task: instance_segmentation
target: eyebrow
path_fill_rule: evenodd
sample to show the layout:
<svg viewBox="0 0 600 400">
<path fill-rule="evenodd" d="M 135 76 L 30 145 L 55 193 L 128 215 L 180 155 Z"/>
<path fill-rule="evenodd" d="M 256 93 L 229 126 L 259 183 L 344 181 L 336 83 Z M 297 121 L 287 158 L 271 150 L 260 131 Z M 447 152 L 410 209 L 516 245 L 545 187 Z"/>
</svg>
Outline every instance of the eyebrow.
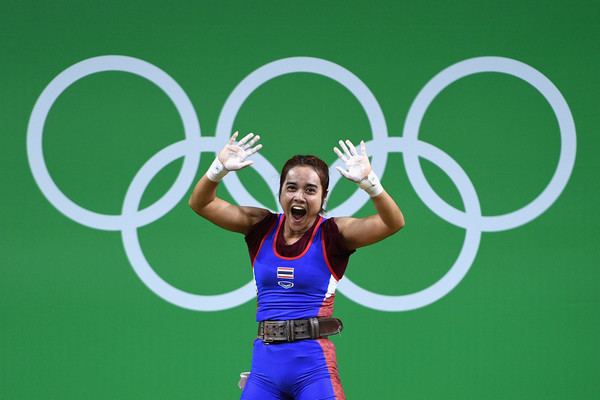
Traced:
<svg viewBox="0 0 600 400">
<path fill-rule="evenodd" d="M 293 181 L 287 181 L 285 184 L 286 186 L 291 185 L 298 185 L 297 182 Z M 318 188 L 318 185 L 316 184 L 309 183 L 305 185 L 307 186 L 305 187 L 311 187 Z"/>
</svg>

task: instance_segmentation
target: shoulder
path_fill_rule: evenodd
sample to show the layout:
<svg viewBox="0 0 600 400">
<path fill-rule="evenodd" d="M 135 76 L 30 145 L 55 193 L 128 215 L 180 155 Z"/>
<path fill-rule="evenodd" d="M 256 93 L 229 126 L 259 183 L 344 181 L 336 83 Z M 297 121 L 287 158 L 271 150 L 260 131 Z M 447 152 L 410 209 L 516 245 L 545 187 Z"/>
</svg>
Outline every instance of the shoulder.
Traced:
<svg viewBox="0 0 600 400">
<path fill-rule="evenodd" d="M 339 236 L 339 240 L 345 243 L 344 234 L 351 222 L 353 218 L 347 217 L 335 217 L 327 220 L 328 224 L 327 228 L 328 232 L 332 235 Z"/>
<path fill-rule="evenodd" d="M 257 237 L 262 238 L 268 231 L 276 222 L 280 214 L 273 213 L 268 210 L 263 217 L 263 218 L 250 227 L 249 232 L 245 235 L 247 240 L 253 237 Z"/>
<path fill-rule="evenodd" d="M 345 241 L 340 229 L 339 225 L 340 221 L 344 219 L 344 217 L 332 217 L 325 220 L 322 225 L 323 233 L 323 237 L 328 250 L 337 253 L 345 254 L 349 254 L 353 252 L 353 250 L 348 248 Z"/>
<path fill-rule="evenodd" d="M 345 272 L 351 254 L 356 251 L 348 247 L 338 228 L 338 217 L 326 219 L 322 224 L 323 234 L 323 242 L 325 254 L 329 265 L 336 279 L 338 280 L 342 278 Z"/>
<path fill-rule="evenodd" d="M 337 217 L 328 219 L 334 221 L 335 224 L 337 228 L 340 232 L 344 230 L 351 222 L 354 218 L 350 217 Z"/>
<path fill-rule="evenodd" d="M 276 223 L 279 215 L 268 211 L 265 216 L 251 227 L 248 232 L 245 236 L 245 240 L 248 248 L 251 261 L 253 263 L 256 256 L 259 250 L 262 241 L 265 236 L 269 231 Z"/>
<path fill-rule="evenodd" d="M 335 217 L 327 218 L 323 217 L 322 229 L 325 231 L 335 233 L 339 233 L 339 228 L 337 224 L 337 219 L 339 219 Z"/>
</svg>

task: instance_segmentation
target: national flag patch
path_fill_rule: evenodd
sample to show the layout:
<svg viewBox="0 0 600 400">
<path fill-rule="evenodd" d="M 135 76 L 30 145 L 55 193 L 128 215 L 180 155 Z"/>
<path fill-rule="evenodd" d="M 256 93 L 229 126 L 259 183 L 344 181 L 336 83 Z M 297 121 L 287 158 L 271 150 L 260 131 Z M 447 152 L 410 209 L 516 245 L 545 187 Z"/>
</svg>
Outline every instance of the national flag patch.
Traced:
<svg viewBox="0 0 600 400">
<path fill-rule="evenodd" d="M 277 278 L 280 279 L 294 279 L 294 268 L 292 267 L 277 267 Z"/>
</svg>

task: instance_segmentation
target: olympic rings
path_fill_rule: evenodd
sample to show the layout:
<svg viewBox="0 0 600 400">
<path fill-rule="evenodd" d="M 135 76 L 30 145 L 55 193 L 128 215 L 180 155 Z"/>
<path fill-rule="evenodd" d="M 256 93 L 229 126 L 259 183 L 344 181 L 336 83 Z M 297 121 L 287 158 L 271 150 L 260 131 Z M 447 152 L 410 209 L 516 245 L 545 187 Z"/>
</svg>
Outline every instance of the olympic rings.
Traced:
<svg viewBox="0 0 600 400">
<path fill-rule="evenodd" d="M 102 56 L 84 60 L 64 70 L 44 89 L 33 108 L 27 131 L 27 151 L 29 164 L 36 182 L 50 203 L 69 218 L 83 225 L 102 230 L 120 230 L 126 254 L 136 273 L 148 288 L 168 302 L 187 309 L 202 311 L 215 311 L 229 309 L 244 303 L 255 296 L 255 287 L 252 281 L 239 288 L 224 294 L 207 296 L 189 293 L 173 287 L 156 274 L 145 258 L 137 236 L 137 229 L 162 217 L 181 201 L 194 179 L 201 152 L 217 152 L 228 137 L 237 113 L 248 96 L 262 84 L 281 75 L 299 72 L 319 74 L 334 80 L 346 87 L 364 108 L 373 133 L 373 139 L 367 143 L 376 173 L 383 178 L 388 152 L 402 152 L 409 180 L 420 198 L 432 211 L 445 220 L 466 230 L 464 243 L 456 260 L 447 273 L 437 282 L 419 292 L 400 296 L 386 296 L 368 291 L 355 284 L 346 276 L 340 283 L 338 290 L 360 305 L 383 311 L 405 311 L 419 308 L 435 302 L 455 288 L 467 273 L 477 254 L 482 232 L 507 230 L 526 224 L 546 211 L 561 194 L 568 181 L 574 165 L 576 149 L 575 125 L 566 101 L 550 80 L 533 68 L 518 61 L 500 57 L 482 57 L 465 60 L 443 70 L 425 85 L 412 104 L 405 122 L 403 137 L 389 137 L 382 110 L 367 86 L 351 72 L 332 62 L 312 57 L 295 57 L 278 60 L 262 66 L 243 79 L 227 98 L 218 120 L 216 137 L 202 137 L 197 116 L 189 99 L 181 87 L 165 72 L 142 60 L 124 56 Z M 484 72 L 498 72 L 518 77 L 535 87 L 549 102 L 558 119 L 561 136 L 561 151 L 556 171 L 546 189 L 529 204 L 514 212 L 496 216 L 483 216 L 475 188 L 463 169 L 449 156 L 439 149 L 418 139 L 420 122 L 433 99 L 449 84 L 468 75 Z M 43 127 L 48 113 L 59 95 L 75 82 L 89 75 L 106 71 L 122 71 L 138 75 L 156 84 L 173 102 L 183 122 L 185 139 L 168 146 L 150 158 L 140 169 L 130 184 L 124 199 L 121 215 L 108 215 L 96 213 L 79 206 L 62 193 L 50 176 L 43 157 L 42 142 Z M 425 158 L 443 170 L 456 186 L 465 207 L 464 212 L 450 206 L 436 194 L 427 182 L 419 163 L 419 158 Z M 138 209 L 144 191 L 155 175 L 171 162 L 182 157 L 184 161 L 180 172 L 171 188 L 157 202 L 142 210 Z M 243 186 L 235 174 L 230 174 L 223 180 L 234 199 L 240 204 L 262 206 Z M 261 154 L 255 154 L 253 166 L 267 183 L 277 200 L 278 172 Z M 349 199 L 331 211 L 331 215 L 354 215 L 368 200 L 368 195 L 357 190 Z M 332 173 L 331 189 L 340 177 Z"/>
</svg>

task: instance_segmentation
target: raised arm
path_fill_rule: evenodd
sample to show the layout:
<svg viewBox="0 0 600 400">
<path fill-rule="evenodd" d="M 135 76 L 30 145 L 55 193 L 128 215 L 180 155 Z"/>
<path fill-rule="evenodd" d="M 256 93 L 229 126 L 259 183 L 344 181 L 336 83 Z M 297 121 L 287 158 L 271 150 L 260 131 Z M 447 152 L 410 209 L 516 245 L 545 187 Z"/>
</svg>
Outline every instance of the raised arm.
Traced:
<svg viewBox="0 0 600 400">
<path fill-rule="evenodd" d="M 345 168 L 336 167 L 339 172 L 346 178 L 356 183 L 370 195 L 376 209 L 377 214 L 362 218 L 344 217 L 335 218 L 339 230 L 349 248 L 354 249 L 378 242 L 401 229 L 404 225 L 404 218 L 400 209 L 390 195 L 385 191 L 371 167 L 367 154 L 365 142 L 361 141 L 359 152 L 349 140 L 344 141 L 340 140 L 339 144 L 342 150 L 334 147 L 335 152 L 345 165 Z"/>
<path fill-rule="evenodd" d="M 254 162 L 247 158 L 262 148 L 261 144 L 256 145 L 260 137 L 250 133 L 236 143 L 238 132 L 235 132 L 217 156 L 206 173 L 196 185 L 189 199 L 189 205 L 198 215 L 227 230 L 246 234 L 251 227 L 267 215 L 268 210 L 254 207 L 237 206 L 217 197 L 216 193 L 218 184 L 229 171 L 237 171 L 250 165 Z"/>
</svg>

